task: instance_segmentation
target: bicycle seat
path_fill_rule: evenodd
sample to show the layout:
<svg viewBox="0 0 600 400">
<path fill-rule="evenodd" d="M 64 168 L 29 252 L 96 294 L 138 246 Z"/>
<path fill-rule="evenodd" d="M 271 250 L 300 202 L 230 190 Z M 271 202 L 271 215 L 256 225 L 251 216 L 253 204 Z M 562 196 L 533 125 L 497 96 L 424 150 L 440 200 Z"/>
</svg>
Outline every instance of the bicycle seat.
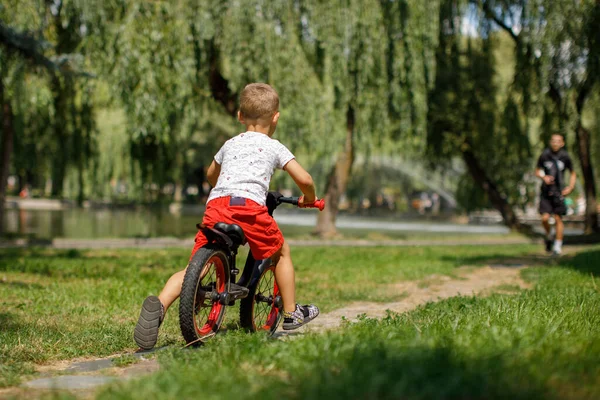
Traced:
<svg viewBox="0 0 600 400">
<path fill-rule="evenodd" d="M 235 224 L 228 224 L 221 222 L 214 224 L 214 229 L 218 230 L 224 233 L 231 238 L 236 246 L 242 245 L 246 242 L 244 233 L 242 229 L 239 225 Z"/>
</svg>

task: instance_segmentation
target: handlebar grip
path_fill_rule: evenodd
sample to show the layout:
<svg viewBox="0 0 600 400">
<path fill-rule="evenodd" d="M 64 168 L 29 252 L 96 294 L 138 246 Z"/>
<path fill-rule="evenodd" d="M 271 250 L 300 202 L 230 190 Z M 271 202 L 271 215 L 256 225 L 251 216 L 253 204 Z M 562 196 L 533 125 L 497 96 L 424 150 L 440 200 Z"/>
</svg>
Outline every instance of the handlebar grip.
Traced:
<svg viewBox="0 0 600 400">
<path fill-rule="evenodd" d="M 313 203 L 313 207 L 320 209 L 318 210 L 322 212 L 325 207 L 325 200 L 323 199 L 318 199 Z"/>
<path fill-rule="evenodd" d="M 318 208 L 320 212 L 321 211 L 325 208 L 325 200 L 323 199 L 317 199 L 312 203 L 304 205 L 302 208 Z"/>
<path fill-rule="evenodd" d="M 323 199 L 317 199 L 314 203 L 305 205 L 306 206 L 300 207 L 303 208 L 318 208 L 321 212 L 325 207 L 325 200 Z M 276 200 L 280 203 L 286 203 L 298 206 L 299 199 L 301 198 L 297 197 L 281 197 Z"/>
</svg>

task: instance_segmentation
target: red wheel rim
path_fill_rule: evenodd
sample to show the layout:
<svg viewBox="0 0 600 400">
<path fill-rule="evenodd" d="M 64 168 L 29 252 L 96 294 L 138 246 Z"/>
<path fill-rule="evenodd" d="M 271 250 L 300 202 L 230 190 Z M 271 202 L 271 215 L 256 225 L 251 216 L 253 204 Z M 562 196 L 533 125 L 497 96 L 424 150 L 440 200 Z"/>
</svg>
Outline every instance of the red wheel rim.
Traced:
<svg viewBox="0 0 600 400">
<path fill-rule="evenodd" d="M 259 279 L 255 296 L 255 300 L 253 303 L 253 324 L 256 331 L 262 330 L 266 331 L 270 331 L 276 323 L 280 310 L 277 308 L 275 300 L 278 295 L 279 297 L 279 289 L 274 277 L 274 267 L 271 266 L 265 270 Z M 271 304 L 261 302 L 261 306 L 257 311 L 257 298 L 259 295 L 265 298 L 270 298 Z"/>
<path fill-rule="evenodd" d="M 271 307 L 271 308 L 266 324 L 261 328 L 268 331 L 273 327 L 273 326 L 276 322 L 279 314 L 279 310 L 276 306 L 274 301 Z M 273 297 L 275 298 L 280 295 L 279 294 L 279 290 L 276 281 L 274 284 L 274 293 Z"/>
<path fill-rule="evenodd" d="M 218 322 L 224 306 L 218 301 L 212 303 L 209 308 L 205 298 L 199 299 L 196 298 L 196 301 L 201 300 L 201 304 L 196 306 L 196 314 L 194 320 L 194 324 L 197 334 L 201 337 L 209 334 L 214 331 L 215 326 Z M 225 288 L 225 271 L 223 261 L 219 256 L 215 254 L 207 261 L 204 268 L 206 268 L 205 276 L 199 282 L 198 287 L 205 286 L 209 284 L 213 285 L 218 294 L 224 292 Z M 195 296 L 198 296 L 197 291 Z M 203 323 L 203 325 L 198 325 Z"/>
</svg>

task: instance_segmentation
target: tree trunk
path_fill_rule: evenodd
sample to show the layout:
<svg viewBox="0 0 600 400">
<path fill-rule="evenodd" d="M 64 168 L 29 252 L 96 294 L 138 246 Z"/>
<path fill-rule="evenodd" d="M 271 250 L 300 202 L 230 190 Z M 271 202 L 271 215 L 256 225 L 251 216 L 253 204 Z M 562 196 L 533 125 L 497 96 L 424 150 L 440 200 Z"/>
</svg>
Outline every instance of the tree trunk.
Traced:
<svg viewBox="0 0 600 400">
<path fill-rule="evenodd" d="M 505 225 L 512 230 L 516 230 L 528 234 L 533 234 L 531 227 L 523 224 L 519 221 L 511 206 L 492 180 L 488 177 L 475 155 L 469 148 L 462 152 L 463 159 L 468 169 L 471 176 L 478 185 L 484 190 L 492 204 L 501 214 Z"/>
<path fill-rule="evenodd" d="M 176 203 L 181 203 L 183 200 L 183 192 L 185 173 L 184 158 L 181 151 L 176 151 L 175 160 L 176 170 L 175 174 L 174 191 L 173 201 Z"/>
<path fill-rule="evenodd" d="M 333 236 L 337 233 L 335 223 L 337 216 L 340 198 L 345 193 L 352 166 L 354 161 L 354 155 L 353 137 L 355 121 L 354 109 L 349 105 L 347 113 L 347 134 L 344 149 L 339 156 L 328 177 L 325 196 L 326 208 L 318 214 L 316 230 L 317 234 L 322 237 L 329 237 Z"/>
<path fill-rule="evenodd" d="M 54 197 L 62 197 L 64 180 L 67 168 L 67 163 L 69 159 L 69 152 L 67 140 L 68 120 L 68 96 L 73 95 L 72 91 L 68 90 L 61 82 L 60 77 L 56 76 L 52 78 L 51 85 L 53 96 L 54 113 L 53 126 L 53 130 L 57 146 L 57 154 L 52 161 L 52 188 L 51 195 Z"/>
<path fill-rule="evenodd" d="M 83 162 L 79 160 L 78 165 L 78 187 L 77 206 L 81 208 L 83 207 L 84 199 L 85 201 L 84 188 L 84 173 Z"/>
<path fill-rule="evenodd" d="M 229 82 L 225 79 L 221 73 L 220 64 L 220 53 L 213 39 L 209 43 L 208 49 L 209 67 L 209 84 L 213 98 L 223 105 L 226 112 L 230 115 L 235 118 L 237 114 L 237 104 L 236 106 L 237 93 L 233 93 L 229 88 Z"/>
<path fill-rule="evenodd" d="M 0 101 L 2 120 L 2 135 L 0 147 L 2 151 L 2 157 L 0 161 L 0 237 L 4 232 L 4 211 L 5 204 L 6 188 L 10 164 L 10 159 L 13 147 L 14 133 L 12 119 L 13 121 L 13 114 L 11 105 L 9 99 L 5 99 L 4 87 L 1 77 L 0 80 Z"/>
<path fill-rule="evenodd" d="M 64 180 L 66 173 L 66 161 L 63 157 L 59 156 L 54 156 L 52 163 L 52 185 L 51 196 L 57 198 L 62 198 L 63 192 Z M 57 136 L 58 147 L 66 150 L 67 143 L 63 133 L 58 131 L 62 130 L 61 126 L 56 126 L 54 131 Z"/>
<path fill-rule="evenodd" d="M 586 204 L 585 219 L 585 234 L 598 233 L 600 232 L 600 228 L 598 222 L 598 216 L 596 194 L 596 188 L 590 152 L 591 144 L 590 132 L 583 126 L 581 120 L 578 123 L 576 132 L 577 146 L 584 182 Z"/>
</svg>

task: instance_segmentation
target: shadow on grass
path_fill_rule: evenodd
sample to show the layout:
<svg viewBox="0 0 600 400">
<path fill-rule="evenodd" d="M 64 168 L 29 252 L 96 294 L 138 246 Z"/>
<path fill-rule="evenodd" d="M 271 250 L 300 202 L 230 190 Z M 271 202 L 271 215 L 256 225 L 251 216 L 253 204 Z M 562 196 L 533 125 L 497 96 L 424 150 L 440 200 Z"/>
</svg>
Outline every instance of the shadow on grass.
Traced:
<svg viewBox="0 0 600 400">
<path fill-rule="evenodd" d="M 70 260 L 83 259 L 83 254 L 78 250 L 73 249 L 65 250 L 54 250 L 50 251 L 40 248 L 32 248 L 28 249 L 18 248 L 0 249 L 0 271 L 6 271 L 21 272 L 37 274 L 48 276 L 52 274 L 54 268 L 51 262 L 62 259 Z"/>
<path fill-rule="evenodd" d="M 440 257 L 443 261 L 452 262 L 458 267 L 465 266 L 488 266 L 496 268 L 502 268 L 500 267 L 511 268 L 530 266 L 535 266 L 550 265 L 553 260 L 551 256 L 542 254 L 533 254 L 514 256 L 507 256 L 504 254 L 498 253 L 500 254 L 492 254 L 469 257 L 461 257 L 459 258 L 447 256 Z"/>
<path fill-rule="evenodd" d="M 23 328 L 23 326 L 17 322 L 13 314 L 5 312 L 0 312 L 0 330 L 4 332 L 15 331 L 16 331 Z"/>
<path fill-rule="evenodd" d="M 491 356 L 487 358 L 463 358 L 450 348 L 402 348 L 393 350 L 381 343 L 373 343 L 356 350 L 344 364 L 334 360 L 331 364 L 321 362 L 303 376 L 296 376 L 284 397 L 289 394 L 291 398 L 362 399 L 551 399 L 557 398 L 553 391 L 545 385 L 543 378 L 532 376 L 502 356 Z M 266 389 L 255 398 L 274 398 L 271 387 Z"/>
<path fill-rule="evenodd" d="M 595 248 L 587 250 L 583 249 L 572 255 L 564 255 L 559 258 L 555 258 L 549 255 L 541 254 L 533 254 L 518 256 L 507 256 L 500 254 L 496 254 L 481 256 L 455 258 L 446 256 L 442 257 L 442 260 L 447 261 L 454 262 L 457 267 L 465 265 L 475 266 L 506 267 L 504 268 L 517 267 L 542 266 L 558 266 L 575 270 L 586 275 L 600 276 L 600 249 Z"/>
<path fill-rule="evenodd" d="M 564 256 L 559 259 L 558 264 L 559 266 L 575 270 L 587 276 L 592 275 L 595 277 L 600 277 L 600 249 L 591 249 L 589 250 L 583 250 L 573 255 Z"/>
<path fill-rule="evenodd" d="M 595 244 L 600 244 L 600 234 L 591 234 L 589 235 L 565 235 L 564 240 L 564 244 L 568 245 L 572 245 Z"/>
<path fill-rule="evenodd" d="M 9 286 L 14 288 L 25 289 L 39 289 L 43 288 L 43 285 L 37 283 L 33 283 L 20 281 L 8 281 L 0 280 L 0 286 Z"/>
</svg>

